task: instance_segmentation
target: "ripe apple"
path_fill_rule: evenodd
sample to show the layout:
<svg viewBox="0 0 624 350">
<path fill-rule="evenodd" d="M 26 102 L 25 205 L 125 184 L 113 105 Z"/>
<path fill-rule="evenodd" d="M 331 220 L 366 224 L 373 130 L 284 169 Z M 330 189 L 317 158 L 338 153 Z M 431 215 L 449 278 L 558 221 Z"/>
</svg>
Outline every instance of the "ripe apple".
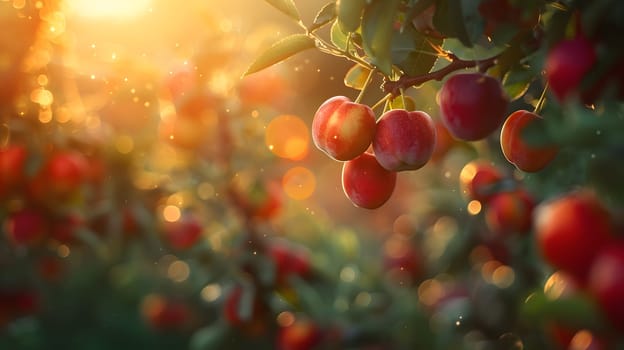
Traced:
<svg viewBox="0 0 624 350">
<path fill-rule="evenodd" d="M 304 279 L 309 277 L 311 273 L 310 258 L 307 252 L 301 248 L 297 248 L 289 246 L 283 243 L 272 243 L 267 248 L 268 254 L 275 265 L 276 275 L 276 281 L 278 285 L 284 285 L 288 284 L 288 278 L 292 275 L 294 275 Z"/>
<path fill-rule="evenodd" d="M 230 325 L 237 326 L 245 328 L 249 331 L 251 331 L 258 326 L 258 323 L 263 323 L 262 317 L 265 311 L 265 307 L 255 293 L 249 290 L 245 291 L 241 285 L 234 287 L 227 296 L 223 308 L 223 316 Z M 243 297 L 243 292 L 254 293 L 249 297 L 253 298 L 251 308 L 248 315 L 241 315 L 240 305 Z"/>
<path fill-rule="evenodd" d="M 10 240 L 16 244 L 21 245 L 32 245 L 41 241 L 48 232 L 48 223 L 43 213 L 33 208 L 25 208 L 8 215 L 6 223 L 6 232 Z"/>
<path fill-rule="evenodd" d="M 179 220 L 172 222 L 166 222 L 164 226 L 164 234 L 167 241 L 173 248 L 181 250 L 188 249 L 197 243 L 201 235 L 203 228 L 198 219 L 191 215 L 183 215 Z"/>
<path fill-rule="evenodd" d="M 485 204 L 494 194 L 491 188 L 503 180 L 503 175 L 498 169 L 498 168 L 484 160 L 476 160 L 470 162 L 463 167 L 460 173 L 460 190 L 471 200 L 477 200 Z"/>
<path fill-rule="evenodd" d="M 355 206 L 368 209 L 374 209 L 379 207 L 385 203 L 391 196 L 394 190 L 396 183 L 396 172 L 392 172 L 387 170 L 380 165 L 373 154 L 368 153 L 364 153 L 354 159 L 343 163 L 342 176 L 342 186 L 345 194 Z"/>
<path fill-rule="evenodd" d="M 501 192 L 494 195 L 487 205 L 485 213 L 486 225 L 494 232 L 498 234 L 521 233 L 527 233 L 530 229 L 532 225 L 532 215 L 535 204 L 529 193 L 521 189 L 515 191 Z"/>
<path fill-rule="evenodd" d="M 551 89 L 559 101 L 563 101 L 575 94 L 579 93 L 581 83 L 586 75 L 597 62 L 597 57 L 594 46 L 590 41 L 582 37 L 577 37 L 579 38 L 563 40 L 554 46 L 548 53 L 545 62 L 545 70 L 546 78 Z M 582 97 L 585 103 L 590 103 L 587 98 Z"/>
<path fill-rule="evenodd" d="M 438 99 L 441 111 L 441 118 L 451 134 L 458 139 L 468 141 L 475 141 L 485 138 L 493 132 L 503 123 L 509 103 L 509 99 L 503 90 L 500 82 L 494 78 L 480 73 L 460 73 L 452 76 L 446 81 L 439 92 Z"/>
<path fill-rule="evenodd" d="M 377 129 L 373 141 L 373 148 L 377 161 L 387 170 L 394 171 L 415 170 L 420 168 L 428 162 L 432 155 L 436 140 L 436 130 L 432 119 L 427 113 L 420 111 L 410 111 L 399 109 L 395 109 L 384 113 L 377 122 Z"/>
<path fill-rule="evenodd" d="M 621 302 L 624 295 L 624 243 L 620 242 L 617 244 L 606 248 L 597 255 L 590 271 L 589 278 L 589 289 L 591 293 L 597 300 L 607 318 L 618 331 L 624 332 L 624 303 Z"/>
<path fill-rule="evenodd" d="M 65 202 L 71 199 L 80 192 L 81 188 L 88 180 L 89 174 L 88 167 L 88 162 L 84 155 L 76 151 L 70 150 L 62 150 L 51 154 L 40 169 L 31 183 L 31 190 L 36 199 L 48 202 Z"/>
<path fill-rule="evenodd" d="M 547 166 L 554 158 L 558 152 L 558 147 L 554 145 L 540 146 L 533 146 L 527 143 L 523 139 L 522 132 L 529 124 L 542 122 L 542 118 L 536 114 L 525 110 L 519 110 L 511 114 L 505 121 L 501 130 L 500 141 L 502 151 L 506 159 L 513 164 L 519 169 L 526 172 L 535 172 L 540 170 Z"/>
<path fill-rule="evenodd" d="M 276 349 L 281 350 L 309 350 L 314 348 L 321 341 L 322 337 L 321 331 L 317 325 L 311 321 L 297 320 L 295 322 L 278 330 L 276 341 Z"/>
<path fill-rule="evenodd" d="M 601 249 L 612 242 L 613 229 L 610 215 L 608 211 L 592 192 L 586 191 L 575 191 L 541 204 L 536 208 L 534 218 L 534 226 L 538 246 L 545 260 L 553 266 L 567 272 L 583 284 L 587 281 L 588 273 L 594 259 Z"/>
<path fill-rule="evenodd" d="M 322 104 L 316 112 L 312 124 L 312 135 L 313 141 L 317 148 L 324 152 L 331 158 L 340 161 L 347 161 L 355 158 L 365 152 L 370 145 L 375 134 L 376 126 L 375 114 L 369 106 L 362 104 L 351 102 L 347 97 L 341 96 L 336 96 L 329 99 Z"/>
<path fill-rule="evenodd" d="M 191 318 L 192 312 L 189 306 L 180 301 L 171 299 L 162 295 L 150 294 L 143 298 L 141 305 L 141 313 L 146 323 L 153 328 L 159 330 L 178 330 L 184 328 L 189 322 Z"/>
<path fill-rule="evenodd" d="M 24 183 L 25 175 L 25 167 L 27 156 L 26 148 L 20 145 L 11 145 L 4 148 L 0 148 L 0 197 L 1 197 L 16 190 Z"/>
</svg>

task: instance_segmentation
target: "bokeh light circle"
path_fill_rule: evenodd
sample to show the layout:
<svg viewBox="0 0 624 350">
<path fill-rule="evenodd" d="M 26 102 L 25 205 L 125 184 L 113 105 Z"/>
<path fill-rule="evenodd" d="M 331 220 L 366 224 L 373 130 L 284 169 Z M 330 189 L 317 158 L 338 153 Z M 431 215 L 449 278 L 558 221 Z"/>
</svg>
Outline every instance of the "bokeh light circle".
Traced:
<svg viewBox="0 0 624 350">
<path fill-rule="evenodd" d="M 302 160 L 308 153 L 309 149 L 310 137 L 308 127 L 301 118 L 293 115 L 280 115 L 272 120 L 266 128 L 265 137 L 265 143 L 271 152 L 279 157 L 291 160 Z"/>
</svg>

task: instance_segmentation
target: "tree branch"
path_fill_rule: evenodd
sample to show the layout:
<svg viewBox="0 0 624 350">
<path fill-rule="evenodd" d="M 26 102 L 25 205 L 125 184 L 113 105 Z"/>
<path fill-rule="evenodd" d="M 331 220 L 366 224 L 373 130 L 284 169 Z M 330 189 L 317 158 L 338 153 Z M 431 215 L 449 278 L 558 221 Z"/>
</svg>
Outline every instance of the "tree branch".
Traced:
<svg viewBox="0 0 624 350">
<path fill-rule="evenodd" d="M 451 60 L 450 64 L 436 71 L 421 75 L 413 76 L 404 75 L 395 81 L 385 81 L 382 86 L 382 89 L 385 93 L 390 94 L 394 97 L 398 96 L 401 90 L 414 86 L 418 86 L 428 81 L 435 80 L 440 81 L 447 75 L 455 71 L 467 68 L 478 67 L 481 72 L 485 71 L 496 64 L 496 60 L 500 57 L 500 54 L 481 60 L 464 60 L 458 57 L 454 53 L 449 53 L 448 56 Z"/>
</svg>

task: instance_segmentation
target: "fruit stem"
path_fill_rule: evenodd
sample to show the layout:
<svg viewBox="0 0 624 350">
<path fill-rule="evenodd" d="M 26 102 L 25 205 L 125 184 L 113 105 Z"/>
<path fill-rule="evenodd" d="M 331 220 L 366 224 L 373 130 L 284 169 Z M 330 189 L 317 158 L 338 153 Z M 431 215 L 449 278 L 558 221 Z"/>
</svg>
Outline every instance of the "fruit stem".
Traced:
<svg viewBox="0 0 624 350">
<path fill-rule="evenodd" d="M 365 93 L 365 92 L 369 86 L 373 76 L 375 72 L 375 69 L 371 69 L 373 70 L 370 70 L 368 75 L 364 83 L 360 92 L 354 102 L 356 103 L 360 103 Z"/>
<path fill-rule="evenodd" d="M 374 110 L 380 106 L 383 103 L 387 102 L 392 96 L 392 94 L 388 94 L 374 104 L 371 108 L 373 110 Z"/>
<path fill-rule="evenodd" d="M 546 93 L 548 89 L 548 83 L 547 81 L 538 101 L 534 109 L 533 113 L 535 114 L 539 114 L 541 110 L 542 109 L 546 99 Z"/>
<path fill-rule="evenodd" d="M 413 86 L 418 86 L 428 81 L 435 80 L 440 81 L 447 75 L 455 71 L 467 68 L 478 67 L 479 71 L 483 72 L 497 63 L 495 61 L 499 58 L 500 54 L 481 60 L 463 60 L 452 53 L 448 53 L 448 57 L 451 61 L 451 63 L 444 67 L 436 71 L 421 75 L 414 76 L 404 75 L 395 81 L 385 81 L 382 86 L 383 91 L 392 95 L 393 96 L 398 96 L 401 90 Z"/>
</svg>

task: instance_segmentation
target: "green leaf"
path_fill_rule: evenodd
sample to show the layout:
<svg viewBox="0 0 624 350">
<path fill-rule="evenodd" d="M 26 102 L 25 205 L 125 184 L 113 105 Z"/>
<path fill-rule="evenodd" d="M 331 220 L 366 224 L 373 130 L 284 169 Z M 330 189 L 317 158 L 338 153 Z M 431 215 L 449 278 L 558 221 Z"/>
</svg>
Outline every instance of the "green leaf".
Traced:
<svg viewBox="0 0 624 350">
<path fill-rule="evenodd" d="M 394 26 L 398 11 L 399 0 L 375 0 L 365 9 L 362 24 L 362 30 L 363 46 L 366 53 L 371 59 L 372 63 L 383 73 L 388 76 L 392 74 L 392 61 L 391 57 L 392 39 L 395 31 Z"/>
<path fill-rule="evenodd" d="M 437 53 L 431 44 L 441 46 L 444 40 L 435 38 L 429 38 L 415 30 L 412 26 L 408 26 L 401 32 L 395 32 L 392 42 L 391 56 L 394 63 L 404 72 L 409 75 L 419 75 L 428 73 L 434 65 L 437 59 Z"/>
<path fill-rule="evenodd" d="M 334 22 L 334 23 L 331 28 L 330 35 L 330 39 L 333 44 L 340 49 L 344 51 L 346 51 L 347 47 L 347 42 L 348 34 L 344 33 L 337 22 Z"/>
<path fill-rule="evenodd" d="M 447 37 L 457 38 L 467 46 L 471 46 L 465 27 L 460 19 L 462 18 L 461 4 L 459 0 L 438 0 L 436 4 L 436 10 L 434 14 L 433 21 L 435 28 Z"/>
<path fill-rule="evenodd" d="M 508 71 L 505 75 L 502 81 L 503 87 L 505 91 L 512 101 L 521 98 L 527 91 L 530 85 L 536 77 L 531 70 L 526 67 L 522 66 L 515 69 Z"/>
<path fill-rule="evenodd" d="M 295 34 L 280 40 L 274 44 L 267 50 L 260 55 L 250 66 L 243 75 L 244 76 L 254 73 L 280 62 L 299 52 L 315 47 L 315 41 L 304 34 Z"/>
<path fill-rule="evenodd" d="M 296 21 L 301 21 L 299 13 L 293 0 L 264 0 L 276 8 Z"/>
<path fill-rule="evenodd" d="M 336 2 L 330 2 L 321 8 L 317 14 L 314 19 L 313 24 L 308 30 L 313 31 L 317 29 L 330 22 L 336 18 Z"/>
<path fill-rule="evenodd" d="M 344 84 L 349 87 L 359 90 L 363 89 L 366 81 L 370 73 L 370 69 L 357 64 L 351 67 L 345 76 L 344 80 Z"/>
<path fill-rule="evenodd" d="M 366 5 L 366 0 L 337 0 L 337 8 L 338 22 L 342 30 L 347 33 L 356 31 L 360 26 L 362 18 L 362 13 Z"/>
</svg>

